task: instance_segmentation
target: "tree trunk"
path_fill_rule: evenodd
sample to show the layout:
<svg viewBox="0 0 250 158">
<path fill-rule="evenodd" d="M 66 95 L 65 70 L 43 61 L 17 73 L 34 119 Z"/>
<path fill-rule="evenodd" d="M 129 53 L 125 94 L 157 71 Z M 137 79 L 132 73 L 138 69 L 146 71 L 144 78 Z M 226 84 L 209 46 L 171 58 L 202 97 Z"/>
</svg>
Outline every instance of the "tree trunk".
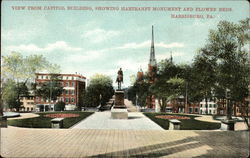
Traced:
<svg viewBox="0 0 250 158">
<path fill-rule="evenodd" d="M 166 106 L 166 99 L 162 98 L 161 112 L 165 112 Z"/>
<path fill-rule="evenodd" d="M 206 95 L 205 98 L 205 102 L 206 110 L 205 114 L 208 114 L 208 100 Z"/>
</svg>

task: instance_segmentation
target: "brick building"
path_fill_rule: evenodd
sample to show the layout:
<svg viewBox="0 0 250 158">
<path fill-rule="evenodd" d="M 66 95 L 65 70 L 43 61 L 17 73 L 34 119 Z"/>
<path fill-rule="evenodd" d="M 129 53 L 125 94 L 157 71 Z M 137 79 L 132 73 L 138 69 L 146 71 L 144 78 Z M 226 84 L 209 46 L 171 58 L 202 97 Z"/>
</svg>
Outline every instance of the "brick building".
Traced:
<svg viewBox="0 0 250 158">
<path fill-rule="evenodd" d="M 83 104 L 82 102 L 83 92 L 85 88 L 86 84 L 86 77 L 83 76 L 78 74 L 55 74 L 58 75 L 58 82 L 60 82 L 63 88 L 63 93 L 58 97 L 56 101 L 50 101 L 38 96 L 35 97 L 36 112 L 37 111 L 53 111 L 54 109 L 54 104 L 59 101 L 65 102 L 66 106 L 65 105 L 65 110 L 72 110 L 76 109 L 77 106 L 81 106 Z M 36 77 L 35 81 L 38 86 L 38 87 L 42 85 L 42 83 L 49 82 L 51 74 L 40 73 L 36 73 Z"/>
</svg>

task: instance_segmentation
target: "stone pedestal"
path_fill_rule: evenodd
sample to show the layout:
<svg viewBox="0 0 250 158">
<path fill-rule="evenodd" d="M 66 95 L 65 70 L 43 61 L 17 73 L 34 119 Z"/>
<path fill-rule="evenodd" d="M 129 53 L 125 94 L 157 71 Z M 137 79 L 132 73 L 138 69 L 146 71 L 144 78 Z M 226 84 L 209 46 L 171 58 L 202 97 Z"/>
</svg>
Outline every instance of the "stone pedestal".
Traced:
<svg viewBox="0 0 250 158">
<path fill-rule="evenodd" d="M 225 131 L 231 130 L 229 131 L 234 131 L 234 127 L 236 122 L 233 120 L 222 120 L 221 123 L 221 130 L 227 130 Z"/>
<path fill-rule="evenodd" d="M 0 116 L 0 128 L 7 128 L 7 117 L 5 116 Z"/>
<path fill-rule="evenodd" d="M 111 110 L 111 118 L 114 119 L 127 119 L 128 117 L 128 111 L 124 103 L 124 91 L 119 90 L 115 92 L 115 96 L 114 105 Z"/>
<path fill-rule="evenodd" d="M 111 110 L 111 118 L 114 119 L 127 119 L 128 117 L 128 112 L 126 108 L 117 108 L 113 107 Z"/>
<path fill-rule="evenodd" d="M 181 121 L 180 121 L 176 119 L 172 119 L 174 120 L 169 120 L 169 130 L 180 130 Z"/>
<path fill-rule="evenodd" d="M 63 119 L 65 118 L 55 118 L 51 120 L 51 128 L 63 128 Z"/>
<path fill-rule="evenodd" d="M 124 91 L 115 91 L 115 107 L 125 107 L 124 102 Z"/>
</svg>

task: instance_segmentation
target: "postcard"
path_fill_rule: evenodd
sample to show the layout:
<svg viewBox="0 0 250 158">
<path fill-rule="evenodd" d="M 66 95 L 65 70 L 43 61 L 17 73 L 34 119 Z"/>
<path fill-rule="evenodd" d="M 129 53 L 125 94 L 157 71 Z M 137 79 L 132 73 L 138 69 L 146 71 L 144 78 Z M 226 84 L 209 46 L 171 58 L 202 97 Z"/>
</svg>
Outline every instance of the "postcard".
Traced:
<svg viewBox="0 0 250 158">
<path fill-rule="evenodd" d="M 1 142 L 0 153 L 1 157 L 181 157 L 249 157 L 249 129 L 250 125 L 249 88 L 249 52 L 249 2 L 244 0 L 234 1 L 215 1 L 198 0 L 194 1 L 144 0 L 133 0 L 129 1 L 111 0 L 2 0 L 1 5 L 1 72 Z"/>
</svg>

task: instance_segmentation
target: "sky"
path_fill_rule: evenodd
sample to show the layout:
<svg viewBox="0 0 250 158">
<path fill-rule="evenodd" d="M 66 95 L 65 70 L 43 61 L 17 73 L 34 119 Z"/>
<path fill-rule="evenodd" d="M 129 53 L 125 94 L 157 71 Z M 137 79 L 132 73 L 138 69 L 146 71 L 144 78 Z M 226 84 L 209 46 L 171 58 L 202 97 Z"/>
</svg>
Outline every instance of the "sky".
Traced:
<svg viewBox="0 0 250 158">
<path fill-rule="evenodd" d="M 97 73 L 110 76 L 113 80 L 115 86 L 115 81 L 118 69 L 122 67 L 124 75 L 124 83 L 122 87 L 131 86 L 131 75 L 135 75 L 140 68 L 145 72 L 149 62 L 151 39 L 151 28 L 154 24 L 155 54 L 157 62 L 170 57 L 171 52 L 175 63 L 191 63 L 198 49 L 205 45 L 208 35 L 210 29 L 215 29 L 219 21 L 224 20 L 235 22 L 249 17 L 249 5 L 247 1 L 220 1 L 216 2 L 202 1 L 129 1 L 127 2 L 121 1 L 24 1 L 20 2 L 16 1 L 2 1 L 1 12 L 2 19 L 1 28 L 1 48 L 2 56 L 8 55 L 13 51 L 19 52 L 25 56 L 33 54 L 41 54 L 46 57 L 49 62 L 59 64 L 61 68 L 61 73 L 81 74 L 89 79 L 92 76 Z M 181 7 L 181 11 L 106 11 L 108 10 L 98 11 L 94 7 Z M 85 6 L 92 7 L 93 10 L 27 10 L 28 6 L 40 6 L 43 8 L 49 6 L 63 6 L 67 9 L 68 6 Z M 171 14 L 200 14 L 205 16 L 208 14 L 214 17 L 201 19 L 195 18 L 171 18 Z M 216 8 L 216 12 L 201 12 L 195 11 L 195 8 Z M 25 10 L 14 10 L 12 6 L 26 6 Z M 231 8 L 231 11 L 223 12 L 218 11 L 218 8 Z M 194 11 L 183 11 L 184 7 L 192 7 Z"/>
</svg>

